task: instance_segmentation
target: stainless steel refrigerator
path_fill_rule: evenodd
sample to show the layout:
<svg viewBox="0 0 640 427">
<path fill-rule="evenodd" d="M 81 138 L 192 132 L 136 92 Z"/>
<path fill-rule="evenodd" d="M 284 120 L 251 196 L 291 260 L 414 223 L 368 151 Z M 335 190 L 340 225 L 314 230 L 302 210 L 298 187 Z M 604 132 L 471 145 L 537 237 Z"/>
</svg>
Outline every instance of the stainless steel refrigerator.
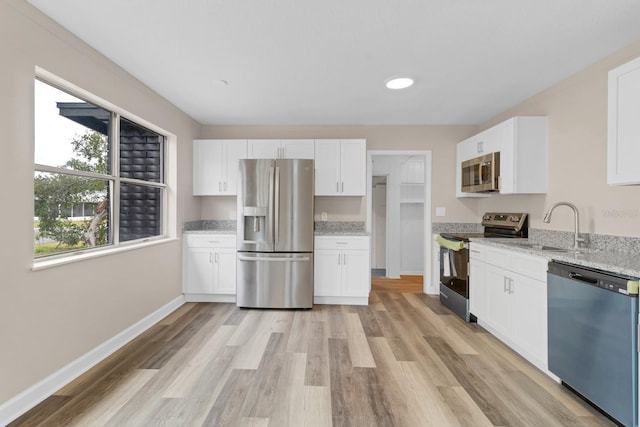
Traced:
<svg viewBox="0 0 640 427">
<path fill-rule="evenodd" d="M 313 304 L 313 266 L 314 168 L 313 160 L 285 159 L 240 159 L 239 164 L 237 203 L 237 294 L 236 299 L 238 307 L 273 308 L 311 308 Z"/>
</svg>

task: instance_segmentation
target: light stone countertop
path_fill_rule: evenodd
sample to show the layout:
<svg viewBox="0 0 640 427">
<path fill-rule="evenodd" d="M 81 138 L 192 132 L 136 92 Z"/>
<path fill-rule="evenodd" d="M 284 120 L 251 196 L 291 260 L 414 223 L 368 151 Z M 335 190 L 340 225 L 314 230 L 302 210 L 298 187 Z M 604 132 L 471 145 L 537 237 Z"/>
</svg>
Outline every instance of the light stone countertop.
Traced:
<svg viewBox="0 0 640 427">
<path fill-rule="evenodd" d="M 236 230 L 222 229 L 203 229 L 201 230 L 187 230 L 183 231 L 183 234 L 217 234 L 232 235 L 236 235 Z"/>
<path fill-rule="evenodd" d="M 640 254 L 636 253 L 618 252 L 598 250 L 581 249 L 579 253 L 569 252 L 559 252 L 545 251 L 528 246 L 526 244 L 546 245 L 547 243 L 534 241 L 533 243 L 527 239 L 475 238 L 470 238 L 471 242 L 491 246 L 512 250 L 548 259 L 586 267 L 633 277 L 640 278 Z"/>
<path fill-rule="evenodd" d="M 370 236 L 370 233 L 365 231 L 343 230 L 324 230 L 320 231 L 315 231 L 314 234 L 316 236 Z"/>
</svg>

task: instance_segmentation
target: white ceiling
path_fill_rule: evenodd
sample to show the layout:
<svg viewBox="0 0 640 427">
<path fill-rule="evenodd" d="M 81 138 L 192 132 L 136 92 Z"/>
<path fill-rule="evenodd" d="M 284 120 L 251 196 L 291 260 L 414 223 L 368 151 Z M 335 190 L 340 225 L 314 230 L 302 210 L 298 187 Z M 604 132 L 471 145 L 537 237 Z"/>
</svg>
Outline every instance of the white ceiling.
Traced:
<svg viewBox="0 0 640 427">
<path fill-rule="evenodd" d="M 478 124 L 612 53 L 640 39 L 640 1 L 636 0 L 324 0 L 27 0 L 202 124 L 283 125 Z M 410 75 L 418 81 L 412 89 L 391 92 L 384 87 L 385 79 L 397 75 Z M 217 82 L 221 79 L 229 82 L 226 86 Z"/>
</svg>

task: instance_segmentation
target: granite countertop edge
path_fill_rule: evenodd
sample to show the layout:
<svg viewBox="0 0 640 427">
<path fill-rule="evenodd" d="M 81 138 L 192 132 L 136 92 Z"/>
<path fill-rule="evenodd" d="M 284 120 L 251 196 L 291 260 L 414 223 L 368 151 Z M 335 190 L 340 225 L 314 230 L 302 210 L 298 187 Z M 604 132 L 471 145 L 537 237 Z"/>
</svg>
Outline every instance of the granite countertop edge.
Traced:
<svg viewBox="0 0 640 427">
<path fill-rule="evenodd" d="M 324 230 L 320 231 L 316 231 L 314 232 L 314 236 L 370 236 L 370 233 L 369 233 L 365 231 L 345 231 L 327 230 Z"/>
<path fill-rule="evenodd" d="M 532 255 L 552 261 L 558 261 L 633 277 L 640 278 L 640 257 L 636 254 L 621 252 L 591 251 L 588 249 L 581 253 L 576 254 L 572 253 L 563 253 L 544 251 L 529 247 L 522 246 L 522 241 L 527 239 L 506 239 L 484 238 L 470 238 L 472 243 L 474 242 L 489 246 L 514 250 L 520 253 Z"/>
<path fill-rule="evenodd" d="M 325 231 L 315 231 L 313 236 L 370 236 L 370 233 L 363 231 L 334 231 L 327 230 Z M 183 234 L 217 234 L 236 235 L 236 230 L 212 229 L 207 229 L 205 230 L 187 230 L 183 231 Z"/>
<path fill-rule="evenodd" d="M 221 234 L 236 235 L 236 230 L 220 229 L 201 229 L 199 230 L 185 230 L 184 229 L 183 234 Z"/>
</svg>

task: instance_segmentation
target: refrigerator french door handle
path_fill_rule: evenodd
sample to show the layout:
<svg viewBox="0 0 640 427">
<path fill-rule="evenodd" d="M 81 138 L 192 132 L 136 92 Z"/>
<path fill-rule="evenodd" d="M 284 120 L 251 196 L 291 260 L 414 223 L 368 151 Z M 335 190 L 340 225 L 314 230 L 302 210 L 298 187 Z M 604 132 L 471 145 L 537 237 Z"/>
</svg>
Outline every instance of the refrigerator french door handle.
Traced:
<svg viewBox="0 0 640 427">
<path fill-rule="evenodd" d="M 274 235 L 275 246 L 278 246 L 279 234 L 280 211 L 279 207 L 280 203 L 280 169 L 277 165 L 275 168 L 275 183 L 274 187 L 275 187 L 274 207 L 275 211 L 274 220 L 274 231 L 275 237 Z"/>
<path fill-rule="evenodd" d="M 268 220 L 265 221 L 266 232 L 267 232 L 266 238 L 268 242 L 273 242 L 273 236 L 268 235 L 273 232 L 274 226 L 274 215 L 275 207 L 274 176 L 275 166 L 270 166 L 269 171 L 269 180 L 268 213 Z"/>
</svg>

